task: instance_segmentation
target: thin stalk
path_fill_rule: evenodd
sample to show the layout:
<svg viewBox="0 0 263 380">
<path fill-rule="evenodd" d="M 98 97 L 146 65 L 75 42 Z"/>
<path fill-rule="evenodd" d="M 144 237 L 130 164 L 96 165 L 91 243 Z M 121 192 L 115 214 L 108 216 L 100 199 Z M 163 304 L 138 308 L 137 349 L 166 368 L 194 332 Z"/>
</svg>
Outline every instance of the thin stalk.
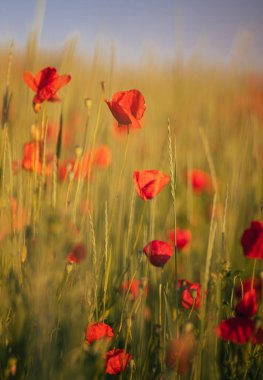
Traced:
<svg viewBox="0 0 263 380">
<path fill-rule="evenodd" d="M 145 204 L 146 204 L 144 201 L 141 211 L 139 219 L 139 222 L 136 236 L 133 246 L 133 252 L 135 251 L 139 238 L 140 233 L 142 225 L 145 208 Z"/>
<path fill-rule="evenodd" d="M 111 229 L 113 221 L 114 214 L 116 207 L 118 197 L 120 189 L 120 185 L 123 175 L 127 160 L 128 153 L 129 137 L 129 127 L 127 130 L 127 135 L 124 153 L 124 158 L 122 162 L 121 171 L 120 169 L 119 175 L 117 181 L 116 192 L 117 192 L 115 197 L 113 201 L 111 216 L 109 227 L 109 231 L 111 231 Z"/>
<path fill-rule="evenodd" d="M 251 283 L 251 290 L 253 290 L 254 286 L 255 275 L 256 265 L 257 259 L 254 259 L 253 266 L 252 276 Z"/>
<path fill-rule="evenodd" d="M 177 219 L 176 216 L 176 177 L 177 173 L 176 150 L 176 139 L 174 134 L 174 150 L 172 147 L 172 143 L 171 130 L 170 121 L 168 118 L 168 134 L 169 156 L 170 171 L 171 183 L 171 192 L 173 204 L 174 224 L 174 234 L 175 238 L 174 245 L 174 271 L 175 291 L 175 295 L 176 317 L 175 323 L 176 331 L 176 337 L 180 336 L 179 335 L 178 316 L 178 306 L 179 302 L 178 297 L 178 291 L 177 287 L 178 279 L 178 270 L 177 257 L 176 234 Z"/>
</svg>

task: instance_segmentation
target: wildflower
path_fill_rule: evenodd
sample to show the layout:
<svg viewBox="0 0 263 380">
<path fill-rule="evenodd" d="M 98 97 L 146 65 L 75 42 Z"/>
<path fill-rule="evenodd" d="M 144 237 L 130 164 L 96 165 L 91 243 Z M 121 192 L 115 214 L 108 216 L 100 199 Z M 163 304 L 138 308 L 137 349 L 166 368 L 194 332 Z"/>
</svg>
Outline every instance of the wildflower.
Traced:
<svg viewBox="0 0 263 380">
<path fill-rule="evenodd" d="M 43 141 L 30 141 L 26 143 L 25 143 L 23 147 L 23 158 L 21 163 L 24 170 L 42 173 L 43 167 L 43 153 L 44 149 L 43 145 Z M 49 174 L 51 170 L 51 166 L 53 158 L 51 154 L 47 154 L 45 158 L 46 172 L 46 174 Z"/>
<path fill-rule="evenodd" d="M 162 172 L 157 170 L 144 170 L 142 171 L 134 171 L 133 176 L 137 192 L 141 199 L 146 201 L 151 199 L 158 195 L 162 189 L 169 181 L 169 176 Z"/>
<path fill-rule="evenodd" d="M 99 340 L 104 339 L 109 342 L 114 337 L 114 333 L 112 327 L 102 322 L 98 322 L 98 323 L 89 324 L 86 329 L 85 338 L 85 339 L 88 344 L 92 344 L 94 342 Z"/>
<path fill-rule="evenodd" d="M 241 238 L 241 242 L 245 256 L 250 259 L 263 259 L 263 222 L 256 221 L 252 221 L 249 228 L 245 230 Z"/>
<path fill-rule="evenodd" d="M 73 158 L 65 160 L 60 164 L 59 169 L 59 179 L 64 180 L 68 174 L 72 173 L 73 178 L 77 179 L 80 177 L 84 179 L 90 179 L 90 175 L 89 171 L 91 166 L 103 169 L 107 169 L 111 163 L 111 152 L 109 148 L 105 145 L 101 145 L 94 149 L 93 156 L 92 155 L 91 152 L 87 152 L 81 157 Z M 90 164 L 91 160 L 91 155 L 92 157 L 92 165 Z"/>
<path fill-rule="evenodd" d="M 105 372 L 108 374 L 116 375 L 125 370 L 129 362 L 132 358 L 132 356 L 131 355 L 127 353 L 122 349 L 115 348 L 107 353 L 106 355 L 105 364 Z"/>
<path fill-rule="evenodd" d="M 263 279 L 259 278 L 255 278 L 253 284 L 253 290 L 257 291 L 256 292 L 256 296 L 259 300 L 262 296 L 263 284 Z M 244 294 L 249 291 L 251 290 L 251 284 L 252 280 L 250 279 L 245 279 L 243 282 L 243 292 Z M 236 288 L 235 291 L 236 295 L 239 297 L 241 297 L 242 293 L 242 287 L 240 283 Z"/>
<path fill-rule="evenodd" d="M 143 248 L 143 251 L 146 255 L 151 263 L 152 264 L 157 267 L 163 267 L 173 254 L 173 247 L 169 244 L 163 241 L 158 240 L 154 240 L 149 243 Z"/>
<path fill-rule="evenodd" d="M 135 300 L 139 297 L 140 291 L 141 289 L 144 290 L 146 295 L 150 294 L 149 293 L 149 289 L 148 286 L 143 287 L 143 283 L 142 281 L 137 279 L 132 279 L 134 280 L 130 280 L 124 281 L 121 285 L 121 289 L 124 293 L 125 292 L 129 291 L 130 294 L 132 299 Z"/>
<path fill-rule="evenodd" d="M 168 344 L 166 351 L 165 358 L 166 366 L 170 369 L 175 370 L 180 375 L 184 375 L 188 372 L 190 367 L 190 363 L 193 353 L 195 344 L 195 340 L 194 336 L 192 332 L 188 332 L 183 334 L 176 339 L 171 340 Z"/>
<path fill-rule="evenodd" d="M 228 319 L 224 320 L 216 327 L 215 332 L 217 336 L 223 340 L 230 341 L 237 344 L 244 344 L 253 338 L 254 329 L 255 327 L 255 321 L 248 318 L 237 317 L 233 317 Z"/>
<path fill-rule="evenodd" d="M 235 310 L 236 315 L 240 317 L 245 317 L 249 318 L 253 316 L 257 313 L 256 290 L 251 290 L 247 292 L 246 292 L 243 297 L 241 301 L 236 305 Z"/>
<path fill-rule="evenodd" d="M 187 282 L 185 287 L 184 287 L 182 292 L 181 297 L 182 306 L 187 309 L 194 307 L 194 309 L 196 309 L 200 308 L 201 304 L 201 290 L 200 285 L 199 283 L 195 283 Z"/>
<path fill-rule="evenodd" d="M 92 161 L 94 166 L 101 168 L 108 168 L 110 165 L 112 160 L 112 156 L 111 151 L 106 145 L 101 145 L 94 150 L 93 159 Z"/>
<path fill-rule="evenodd" d="M 197 169 L 192 169 L 194 170 L 189 170 L 187 173 L 187 181 L 192 189 L 195 193 L 200 195 L 204 193 L 209 192 L 211 189 L 211 179 L 209 175 L 205 172 L 201 170 Z"/>
<path fill-rule="evenodd" d="M 179 250 L 185 251 L 190 246 L 192 237 L 191 235 L 191 231 L 189 229 L 185 229 L 177 228 L 176 231 L 176 248 Z M 168 231 L 168 238 L 171 243 L 171 244 L 175 244 L 174 233 L 174 229 L 172 229 Z"/>
<path fill-rule="evenodd" d="M 87 253 L 85 245 L 84 246 L 81 242 L 73 247 L 67 256 L 66 262 L 70 264 L 75 263 L 77 263 L 78 264 L 84 260 L 85 260 Z"/>
<path fill-rule="evenodd" d="M 36 110 L 40 107 L 38 106 L 45 101 L 54 102 L 62 100 L 58 97 L 57 93 L 60 89 L 62 87 L 68 83 L 71 79 L 71 75 L 58 75 L 56 68 L 52 67 L 46 67 L 40 71 L 34 76 L 29 72 L 24 72 L 23 77 L 25 82 L 36 94 L 33 99 L 33 103 Z"/>
<path fill-rule="evenodd" d="M 218 337 L 224 340 L 232 342 L 238 344 L 244 344 L 251 341 L 257 344 L 260 340 L 261 333 L 257 328 L 255 320 L 251 318 L 257 313 L 256 294 L 255 289 L 245 293 L 243 299 L 236 305 L 235 310 L 235 316 L 228 319 L 224 320 L 215 328 L 215 332 Z"/>
<path fill-rule="evenodd" d="M 141 128 L 140 121 L 142 119 L 144 112 L 146 108 L 145 104 L 145 100 L 141 92 L 135 89 L 127 91 L 121 91 L 114 94 L 111 101 L 104 99 L 114 117 L 117 121 L 119 126 L 121 127 L 124 125 L 129 128 Z"/>
</svg>

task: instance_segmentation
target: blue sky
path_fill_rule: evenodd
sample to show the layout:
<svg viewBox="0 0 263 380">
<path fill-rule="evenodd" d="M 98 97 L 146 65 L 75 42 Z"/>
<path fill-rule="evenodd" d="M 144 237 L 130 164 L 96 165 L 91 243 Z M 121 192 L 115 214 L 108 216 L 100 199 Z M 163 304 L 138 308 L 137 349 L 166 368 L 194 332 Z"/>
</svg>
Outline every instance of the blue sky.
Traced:
<svg viewBox="0 0 263 380">
<path fill-rule="evenodd" d="M 235 55 L 246 61 L 259 63 L 263 56 L 263 0 L 46 0 L 44 17 L 40 43 L 43 47 L 57 47 L 63 45 L 68 36 L 77 35 L 79 40 L 79 47 L 87 54 L 93 50 L 98 38 L 107 50 L 114 41 L 117 51 L 118 59 L 137 61 L 142 57 L 143 52 L 150 48 L 163 60 L 173 57 L 179 52 L 185 57 L 189 57 L 193 54 L 198 54 L 209 59 L 225 62 Z M 14 39 L 18 46 L 24 45 L 36 13 L 37 0 L 0 0 L 0 43 Z"/>
</svg>

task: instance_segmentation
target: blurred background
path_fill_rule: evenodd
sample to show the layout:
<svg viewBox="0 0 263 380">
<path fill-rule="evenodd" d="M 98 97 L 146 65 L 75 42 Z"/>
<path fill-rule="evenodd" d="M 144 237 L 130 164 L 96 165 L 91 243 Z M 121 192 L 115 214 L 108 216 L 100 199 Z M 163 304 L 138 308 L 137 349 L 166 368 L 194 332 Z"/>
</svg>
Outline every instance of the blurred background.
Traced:
<svg viewBox="0 0 263 380">
<path fill-rule="evenodd" d="M 59 49 L 68 37 L 74 37 L 78 43 L 78 50 L 89 56 L 99 44 L 105 55 L 110 54 L 111 45 L 116 48 L 116 62 L 121 63 L 140 63 L 142 59 L 151 57 L 162 62 L 175 59 L 188 60 L 194 57 L 207 63 L 223 65 L 230 63 L 246 69 L 255 68 L 259 69 L 263 58 L 263 46 L 261 42 L 263 38 L 263 4 L 261 0 L 225 0 L 221 1 L 213 0 L 188 0 L 184 1 L 176 0 L 100 0 L 96 1 L 88 0 L 27 0 L 21 6 L 21 0 L 0 1 L 0 44 L 4 44 L 13 39 L 19 49 L 25 46 L 28 34 L 32 27 L 32 20 L 34 20 L 33 28 L 38 29 L 40 48 Z"/>
</svg>

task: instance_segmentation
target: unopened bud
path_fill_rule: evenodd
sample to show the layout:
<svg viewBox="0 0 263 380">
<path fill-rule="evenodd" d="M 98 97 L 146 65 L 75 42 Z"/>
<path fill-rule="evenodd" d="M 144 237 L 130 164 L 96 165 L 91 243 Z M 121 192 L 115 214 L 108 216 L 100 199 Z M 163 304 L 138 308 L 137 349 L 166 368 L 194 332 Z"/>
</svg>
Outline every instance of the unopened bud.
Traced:
<svg viewBox="0 0 263 380">
<path fill-rule="evenodd" d="M 189 332 L 193 331 L 194 326 L 191 322 L 187 322 L 184 327 L 184 332 L 187 333 L 191 333 Z"/>
<path fill-rule="evenodd" d="M 191 295 L 194 300 L 197 298 L 197 290 L 196 289 L 192 289 L 191 291 Z"/>
<path fill-rule="evenodd" d="M 36 114 L 37 113 L 40 111 L 41 107 L 41 103 L 33 103 L 33 108 Z"/>
<path fill-rule="evenodd" d="M 153 330 L 153 334 L 156 336 L 160 336 L 161 332 L 161 325 L 159 324 L 155 324 Z"/>
<path fill-rule="evenodd" d="M 88 97 L 84 99 L 84 103 L 86 107 L 89 112 L 91 111 L 92 103 L 92 99 Z"/>
<path fill-rule="evenodd" d="M 81 146 L 77 145 L 76 147 L 75 145 L 75 154 L 77 158 L 80 158 L 82 156 L 83 150 Z"/>
<path fill-rule="evenodd" d="M 40 139 L 40 132 L 38 127 L 34 124 L 32 124 L 31 127 L 31 134 L 34 140 L 39 141 Z"/>
</svg>

